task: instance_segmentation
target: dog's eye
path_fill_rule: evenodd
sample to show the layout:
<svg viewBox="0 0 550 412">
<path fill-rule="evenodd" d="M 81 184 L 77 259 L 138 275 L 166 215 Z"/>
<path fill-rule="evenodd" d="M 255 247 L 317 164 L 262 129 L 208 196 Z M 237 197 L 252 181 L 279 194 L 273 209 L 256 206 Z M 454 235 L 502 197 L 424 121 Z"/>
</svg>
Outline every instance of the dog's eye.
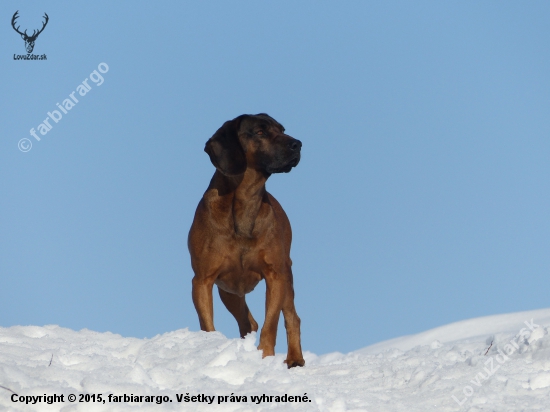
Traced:
<svg viewBox="0 0 550 412">
<path fill-rule="evenodd" d="M 259 130 L 255 133 L 258 135 L 265 135 L 264 131 L 263 130 Z"/>
</svg>

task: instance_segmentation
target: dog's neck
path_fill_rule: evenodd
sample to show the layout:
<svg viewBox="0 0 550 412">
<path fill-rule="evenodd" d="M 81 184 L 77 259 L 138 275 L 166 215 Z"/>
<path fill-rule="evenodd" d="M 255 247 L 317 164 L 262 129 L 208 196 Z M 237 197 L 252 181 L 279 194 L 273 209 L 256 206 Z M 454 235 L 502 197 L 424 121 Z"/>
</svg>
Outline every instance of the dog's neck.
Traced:
<svg viewBox="0 0 550 412">
<path fill-rule="evenodd" d="M 238 235 L 246 237 L 252 237 L 255 222 L 257 217 L 263 200 L 266 193 L 265 184 L 270 175 L 260 171 L 255 170 L 251 168 L 247 168 L 244 174 L 236 176 L 226 176 L 217 170 L 214 175 L 210 184 L 209 189 L 216 189 L 215 194 L 215 198 L 219 199 L 219 196 L 233 195 L 230 198 L 231 204 L 230 208 L 235 232 Z"/>
<path fill-rule="evenodd" d="M 235 232 L 239 235 L 247 237 L 251 237 L 255 222 L 257 217 L 264 197 L 266 192 L 265 187 L 265 183 L 269 176 L 262 172 L 248 167 L 242 177 L 242 179 L 236 187 L 234 192 L 232 209 Z"/>
</svg>

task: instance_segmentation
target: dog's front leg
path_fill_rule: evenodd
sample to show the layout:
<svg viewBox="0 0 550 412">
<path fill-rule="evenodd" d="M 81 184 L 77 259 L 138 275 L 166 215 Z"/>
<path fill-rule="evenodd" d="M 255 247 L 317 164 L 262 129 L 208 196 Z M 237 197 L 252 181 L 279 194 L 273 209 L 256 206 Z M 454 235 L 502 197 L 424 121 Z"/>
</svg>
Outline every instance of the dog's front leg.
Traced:
<svg viewBox="0 0 550 412">
<path fill-rule="evenodd" d="M 294 292 L 292 278 L 290 280 L 286 285 L 287 289 L 285 294 L 285 298 L 282 309 L 284 317 L 287 336 L 288 348 L 287 357 L 285 362 L 289 368 L 300 366 L 304 366 L 305 362 L 302 355 L 300 333 L 300 319 L 296 311 L 294 303 Z"/>
<path fill-rule="evenodd" d="M 201 330 L 209 332 L 215 330 L 213 319 L 213 301 L 212 292 L 214 281 L 211 277 L 202 278 L 195 275 L 192 281 L 192 294 L 193 302 L 197 312 L 199 319 Z"/>
<path fill-rule="evenodd" d="M 274 350 L 276 343 L 277 328 L 284 301 L 285 285 L 285 281 L 284 276 L 277 273 L 272 272 L 265 275 L 266 285 L 266 312 L 265 321 L 261 331 L 258 349 L 263 351 L 263 357 L 272 356 L 275 354 Z"/>
</svg>

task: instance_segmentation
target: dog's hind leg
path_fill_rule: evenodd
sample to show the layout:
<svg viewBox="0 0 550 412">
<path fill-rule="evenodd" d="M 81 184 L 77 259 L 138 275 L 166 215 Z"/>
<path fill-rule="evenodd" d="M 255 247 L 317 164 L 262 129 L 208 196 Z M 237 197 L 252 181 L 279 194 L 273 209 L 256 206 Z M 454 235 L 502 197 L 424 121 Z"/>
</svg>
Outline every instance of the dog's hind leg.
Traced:
<svg viewBox="0 0 550 412">
<path fill-rule="evenodd" d="M 244 295 L 243 297 L 227 292 L 218 287 L 220 297 L 225 306 L 228 310 L 235 318 L 238 324 L 241 338 L 243 338 L 250 332 L 258 330 L 258 325 L 251 313 L 246 303 Z"/>
</svg>

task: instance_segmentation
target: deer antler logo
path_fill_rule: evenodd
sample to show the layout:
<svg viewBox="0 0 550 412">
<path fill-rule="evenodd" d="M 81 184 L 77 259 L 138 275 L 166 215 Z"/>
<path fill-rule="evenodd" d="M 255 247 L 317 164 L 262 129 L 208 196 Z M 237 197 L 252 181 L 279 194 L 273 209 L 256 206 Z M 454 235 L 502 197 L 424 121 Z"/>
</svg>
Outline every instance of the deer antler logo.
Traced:
<svg viewBox="0 0 550 412">
<path fill-rule="evenodd" d="M 48 14 L 44 13 L 45 22 L 43 22 L 43 27 L 39 30 L 34 30 L 32 35 L 30 36 L 27 35 L 27 29 L 25 32 L 21 32 L 19 29 L 20 26 L 15 27 L 16 21 L 18 17 L 18 11 L 16 11 L 13 16 L 11 21 L 13 29 L 18 33 L 19 33 L 25 42 L 25 46 L 28 53 L 32 53 L 34 48 L 35 42 L 39 34 L 43 31 L 47 24 L 49 19 Z"/>
</svg>

